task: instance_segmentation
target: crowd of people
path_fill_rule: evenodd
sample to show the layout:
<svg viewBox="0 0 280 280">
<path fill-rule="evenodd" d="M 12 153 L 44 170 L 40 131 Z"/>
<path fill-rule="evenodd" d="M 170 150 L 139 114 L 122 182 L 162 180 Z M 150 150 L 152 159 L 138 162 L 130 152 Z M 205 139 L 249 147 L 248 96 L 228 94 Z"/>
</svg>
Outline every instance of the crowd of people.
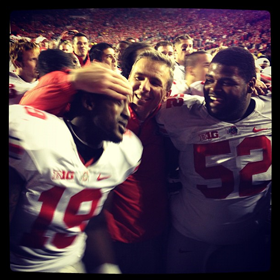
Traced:
<svg viewBox="0 0 280 280">
<path fill-rule="evenodd" d="M 28 11 L 15 12 L 11 13 L 11 32 L 18 35 L 32 38 L 36 38 L 41 35 L 49 40 L 58 38 L 63 31 L 75 29 L 83 33 L 87 34 L 91 43 L 105 42 L 115 45 L 121 40 L 131 37 L 139 41 L 147 41 L 152 44 L 165 40 L 171 41 L 180 34 L 188 33 L 194 40 L 194 47 L 205 50 L 222 45 L 226 46 L 239 45 L 245 46 L 253 52 L 269 52 L 271 43 L 270 28 L 270 15 L 268 11 L 245 10 L 230 10 L 192 9 L 166 8 L 168 9 L 152 8 L 116 8 L 114 9 L 93 9 L 55 10 Z"/>
<path fill-rule="evenodd" d="M 10 266 L 13 271 L 146 274 L 176 273 L 253 272 L 270 270 L 271 160 L 271 92 L 270 17 L 267 11 L 183 9 L 119 9 L 90 9 L 12 12 L 11 19 L 9 92 L 10 113 L 9 134 L 10 254 Z"/>
</svg>

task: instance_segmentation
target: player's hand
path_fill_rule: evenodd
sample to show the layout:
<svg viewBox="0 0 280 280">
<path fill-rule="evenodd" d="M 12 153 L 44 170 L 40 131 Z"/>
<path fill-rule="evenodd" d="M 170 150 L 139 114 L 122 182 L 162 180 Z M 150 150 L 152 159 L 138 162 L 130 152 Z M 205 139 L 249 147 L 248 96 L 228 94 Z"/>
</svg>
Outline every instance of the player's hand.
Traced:
<svg viewBox="0 0 280 280">
<path fill-rule="evenodd" d="M 89 66 L 71 70 L 69 75 L 69 80 L 74 86 L 78 90 L 83 90 L 89 92 L 100 94 L 104 94 L 114 98 L 122 100 L 132 95 L 132 87 L 125 77 L 117 72 L 110 69 L 106 64 L 98 62 L 94 62 Z"/>
</svg>

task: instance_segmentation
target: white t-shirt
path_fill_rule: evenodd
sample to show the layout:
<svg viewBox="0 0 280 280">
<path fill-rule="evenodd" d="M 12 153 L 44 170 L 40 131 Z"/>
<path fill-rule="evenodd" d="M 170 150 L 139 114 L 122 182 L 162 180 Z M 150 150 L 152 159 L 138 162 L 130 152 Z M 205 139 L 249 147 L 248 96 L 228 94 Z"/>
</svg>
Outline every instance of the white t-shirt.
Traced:
<svg viewBox="0 0 280 280">
<path fill-rule="evenodd" d="M 29 106 L 13 105 L 9 108 L 10 113 L 9 120 L 9 144 L 10 166 L 14 168 L 24 180 L 26 184 L 21 193 L 17 210 L 14 215 L 13 224 L 10 231 L 11 249 L 10 265 L 12 270 L 19 271 L 40 271 L 55 272 L 66 266 L 74 264 L 82 258 L 85 245 L 85 236 L 83 232 L 90 218 L 96 215 L 100 212 L 110 190 L 124 181 L 135 169 L 139 165 L 142 152 L 142 145 L 139 139 L 129 130 L 124 134 L 123 141 L 118 144 L 111 142 L 104 142 L 104 152 L 99 159 L 89 166 L 85 166 L 80 158 L 70 131 L 63 120 L 55 116 Z"/>
<path fill-rule="evenodd" d="M 221 121 L 209 115 L 205 106 L 204 97 L 179 94 L 177 96 L 169 97 L 162 107 L 157 116 L 161 131 L 169 136 L 175 146 L 180 152 L 179 160 L 180 178 L 183 187 L 178 194 L 174 196 L 171 202 L 172 222 L 175 228 L 182 234 L 187 237 L 213 244 L 230 244 L 239 243 L 258 230 L 267 217 L 270 201 L 271 163 L 271 96 L 254 97 L 255 109 L 249 116 L 234 124 Z"/>
</svg>

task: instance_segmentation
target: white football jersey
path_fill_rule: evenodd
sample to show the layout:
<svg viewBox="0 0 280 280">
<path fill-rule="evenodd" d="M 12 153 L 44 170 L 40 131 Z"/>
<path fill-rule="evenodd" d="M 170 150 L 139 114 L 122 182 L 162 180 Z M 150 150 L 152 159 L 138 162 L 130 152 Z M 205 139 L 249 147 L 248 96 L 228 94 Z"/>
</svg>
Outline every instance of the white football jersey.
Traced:
<svg viewBox="0 0 280 280">
<path fill-rule="evenodd" d="M 71 133 L 63 120 L 55 116 L 28 106 L 10 105 L 9 128 L 9 136 L 10 166 L 14 168 L 27 183 L 21 193 L 17 210 L 14 215 L 13 224 L 10 231 L 11 247 L 11 269 L 18 271 L 48 271 L 54 272 L 66 266 L 74 264 L 82 258 L 85 244 L 85 236 L 83 232 L 90 218 L 98 214 L 101 210 L 104 202 L 110 190 L 124 181 L 130 174 L 134 172 L 139 164 L 142 153 L 142 145 L 139 139 L 129 130 L 124 134 L 122 143 L 117 144 L 109 141 L 104 143 L 104 151 L 100 158 L 92 165 L 86 166 L 81 161 Z"/>
<path fill-rule="evenodd" d="M 234 124 L 221 121 L 209 115 L 205 106 L 203 97 L 180 94 L 177 96 L 169 97 L 162 107 L 157 116 L 161 131 L 169 136 L 176 147 L 180 152 L 179 160 L 180 172 L 180 179 L 183 186 L 179 193 L 173 197 L 171 204 L 173 225 L 178 231 L 187 237 L 213 244 L 228 244 L 240 242 L 253 233 L 261 226 L 268 215 L 270 196 L 271 168 L 271 96 L 254 97 L 255 103 L 255 109 L 249 116 Z"/>
<path fill-rule="evenodd" d="M 25 92 L 33 88 L 38 84 L 38 80 L 32 83 L 25 82 L 25 81 L 21 79 L 18 75 L 13 72 L 9 72 L 9 105 L 18 104 Z"/>
</svg>

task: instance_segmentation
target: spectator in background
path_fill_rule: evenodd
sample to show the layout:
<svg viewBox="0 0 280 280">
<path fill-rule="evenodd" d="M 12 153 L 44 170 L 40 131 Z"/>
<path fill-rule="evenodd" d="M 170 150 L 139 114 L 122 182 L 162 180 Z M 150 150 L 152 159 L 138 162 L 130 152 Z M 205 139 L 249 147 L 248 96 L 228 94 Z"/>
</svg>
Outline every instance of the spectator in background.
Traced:
<svg viewBox="0 0 280 280">
<path fill-rule="evenodd" d="M 168 56 L 170 59 L 174 59 L 174 53 L 173 44 L 171 42 L 167 41 L 161 41 L 157 43 L 155 47 L 155 50 L 159 51 L 159 52 L 164 54 Z"/>
<path fill-rule="evenodd" d="M 173 82 L 171 95 L 182 93 L 186 93 L 194 95 L 198 95 L 203 96 L 203 81 L 205 81 L 208 70 L 212 57 L 210 54 L 205 51 L 198 51 L 190 54 L 186 56 L 185 61 L 185 80 L 174 80 Z"/>
<path fill-rule="evenodd" d="M 18 104 L 23 94 L 28 90 L 32 88 L 37 85 L 38 72 L 37 69 L 37 63 L 38 57 L 40 53 L 40 48 L 38 44 L 24 40 L 13 43 L 10 48 L 10 58 L 12 63 L 15 68 L 14 72 L 9 72 L 9 104 Z"/>
<path fill-rule="evenodd" d="M 187 34 L 183 35 L 181 35 L 176 37 L 174 40 L 174 46 L 176 57 L 176 61 L 174 73 L 174 79 L 177 80 L 184 79 L 185 77 L 185 66 L 184 68 L 185 61 L 185 57 L 189 54 L 193 52 L 193 39 Z"/>
<path fill-rule="evenodd" d="M 90 61 L 95 61 L 102 62 L 109 65 L 111 70 L 115 71 L 117 68 L 117 60 L 115 56 L 115 52 L 112 46 L 112 45 L 103 42 L 92 46 L 91 50 L 89 52 Z"/>
<path fill-rule="evenodd" d="M 83 33 L 76 33 L 73 37 L 72 41 L 74 53 L 78 58 L 81 66 L 89 65 L 90 64 L 90 60 L 88 52 L 89 50 L 89 46 L 88 37 Z"/>
<path fill-rule="evenodd" d="M 36 38 L 35 43 L 39 44 L 41 52 L 43 50 L 44 50 L 48 49 L 49 45 L 49 42 L 47 38 L 40 35 L 40 36 Z"/>
<path fill-rule="evenodd" d="M 132 37 L 128 37 L 128 39 L 127 37 L 125 41 L 127 41 L 131 43 L 135 43 L 136 41 L 137 40 Z"/>
<path fill-rule="evenodd" d="M 64 40 L 66 41 L 61 41 L 58 48 L 63 51 L 67 53 L 73 53 L 73 48 L 72 43 L 68 40 Z"/>
<path fill-rule="evenodd" d="M 118 62 L 118 66 L 120 66 L 121 62 L 121 57 L 124 51 L 131 43 L 132 42 L 124 41 L 119 41 L 119 42 L 116 47 L 115 50 L 116 55 Z"/>
</svg>

